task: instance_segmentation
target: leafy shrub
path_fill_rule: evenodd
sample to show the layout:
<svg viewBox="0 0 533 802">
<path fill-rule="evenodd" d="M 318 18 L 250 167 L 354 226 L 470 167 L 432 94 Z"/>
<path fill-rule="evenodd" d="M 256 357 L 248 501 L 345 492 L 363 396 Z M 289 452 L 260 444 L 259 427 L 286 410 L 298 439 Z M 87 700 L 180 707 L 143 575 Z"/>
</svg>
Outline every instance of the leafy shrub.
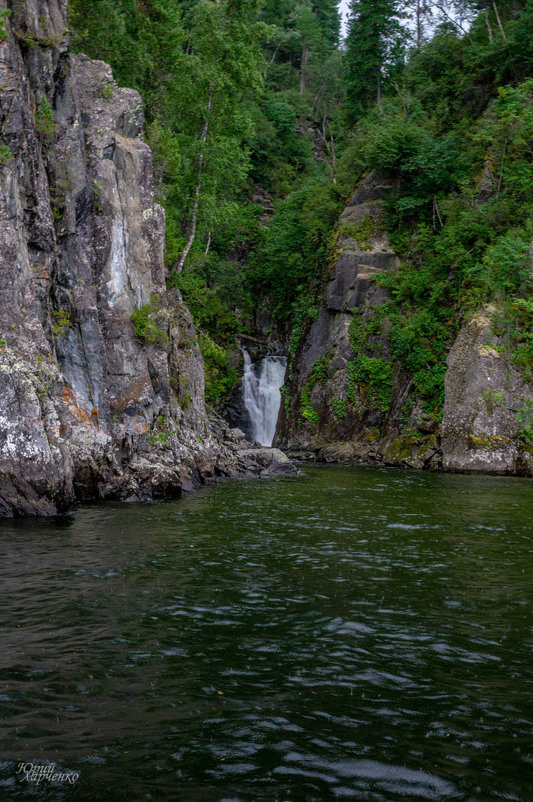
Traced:
<svg viewBox="0 0 533 802">
<path fill-rule="evenodd" d="M 347 399 L 340 400 L 342 399 L 333 398 L 331 401 L 331 406 L 333 410 L 335 417 L 339 420 L 345 418 L 347 411 L 347 407 L 348 403 Z"/>
<path fill-rule="evenodd" d="M 531 278 L 530 243 L 523 234 L 508 232 L 487 248 L 482 260 L 466 272 L 469 279 L 475 279 L 481 286 L 485 288 L 489 297 L 495 297 L 501 294 L 509 294 L 517 292 L 524 287 Z"/>
<path fill-rule="evenodd" d="M 308 422 L 315 428 L 318 424 L 320 419 L 317 411 L 313 407 L 310 394 L 310 388 L 306 385 L 302 391 L 300 401 L 300 413 L 302 418 Z"/>
<path fill-rule="evenodd" d="M 132 313 L 130 319 L 133 323 L 136 335 L 145 343 L 157 345 L 162 348 L 166 346 L 169 340 L 168 334 L 158 326 L 158 319 L 160 315 L 160 300 L 156 296 L 152 296 L 152 303 L 143 305 Z"/>
<path fill-rule="evenodd" d="M 12 157 L 9 147 L 5 145 L 0 145 L 0 166 L 6 165 Z"/>
<path fill-rule="evenodd" d="M 328 261 L 333 240 L 333 232 L 339 208 L 339 199 L 333 187 L 327 181 L 312 181 L 303 188 L 296 190 L 280 203 L 272 219 L 270 229 L 266 232 L 264 244 L 260 247 L 254 259 L 254 269 L 258 289 L 270 298 L 273 311 L 278 319 L 285 320 L 293 316 L 294 300 L 309 292 L 309 284 L 322 276 L 323 267 Z"/>
<path fill-rule="evenodd" d="M 486 406 L 487 411 L 489 415 L 493 414 L 495 408 L 503 403 L 504 399 L 503 394 L 500 392 L 494 391 L 493 388 L 487 387 L 481 394 Z"/>
<path fill-rule="evenodd" d="M 227 349 L 219 345 L 205 332 L 201 331 L 199 335 L 199 343 L 205 366 L 205 395 L 208 402 L 214 404 L 222 398 L 238 384 L 241 378 L 238 369 L 229 367 L 229 353 Z"/>
<path fill-rule="evenodd" d="M 329 359 L 328 355 L 322 355 L 314 364 L 307 380 L 302 390 L 300 398 L 300 409 L 301 417 L 309 422 L 314 427 L 318 425 L 319 421 L 319 415 L 312 405 L 311 396 L 312 391 L 317 382 L 325 382 L 328 377 Z"/>
<path fill-rule="evenodd" d="M 37 132 L 44 142 L 51 142 L 55 134 L 56 126 L 51 106 L 46 97 L 43 94 L 39 102 L 35 116 L 35 124 Z"/>
<path fill-rule="evenodd" d="M 71 324 L 70 312 L 64 309 L 54 310 L 53 314 L 52 333 L 57 337 L 65 333 L 70 328 Z"/>
<path fill-rule="evenodd" d="M 517 434 L 518 439 L 525 445 L 533 445 L 533 403 L 530 401 L 526 401 L 518 411 L 516 415 L 519 426 Z"/>
<path fill-rule="evenodd" d="M 351 379 L 358 384 L 368 385 L 368 398 L 371 404 L 377 406 L 384 412 L 388 411 L 391 402 L 392 388 L 392 368 L 389 362 L 382 358 L 369 357 L 363 354 L 359 354 L 348 366 Z"/>
<path fill-rule="evenodd" d="M 6 22 L 10 15 L 11 15 L 11 11 L 8 9 L 0 9 L 0 43 L 7 41 L 8 37 L 6 26 Z"/>
<path fill-rule="evenodd" d="M 148 441 L 152 447 L 166 447 L 169 443 L 169 439 L 170 435 L 166 432 L 157 432 L 148 436 Z"/>
</svg>

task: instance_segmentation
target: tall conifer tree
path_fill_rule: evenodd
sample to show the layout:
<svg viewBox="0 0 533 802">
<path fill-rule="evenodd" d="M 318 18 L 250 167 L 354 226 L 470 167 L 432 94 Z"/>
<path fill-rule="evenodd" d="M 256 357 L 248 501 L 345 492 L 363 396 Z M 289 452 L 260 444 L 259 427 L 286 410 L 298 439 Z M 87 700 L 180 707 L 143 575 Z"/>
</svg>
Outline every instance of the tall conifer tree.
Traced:
<svg viewBox="0 0 533 802">
<path fill-rule="evenodd" d="M 391 68 L 398 61 L 402 49 L 401 42 L 402 31 L 398 17 L 399 13 L 397 0 L 352 0 L 350 11 L 345 61 L 346 105 L 346 116 L 348 121 L 354 123 L 374 101 L 381 102 L 381 94 Z"/>
</svg>

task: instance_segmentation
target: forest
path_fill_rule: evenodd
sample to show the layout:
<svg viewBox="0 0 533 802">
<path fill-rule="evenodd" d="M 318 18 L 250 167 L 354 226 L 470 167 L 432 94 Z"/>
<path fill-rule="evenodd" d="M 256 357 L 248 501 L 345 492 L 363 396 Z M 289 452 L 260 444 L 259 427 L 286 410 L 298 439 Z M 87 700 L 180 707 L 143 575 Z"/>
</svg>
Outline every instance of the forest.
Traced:
<svg viewBox="0 0 533 802">
<path fill-rule="evenodd" d="M 303 328 L 317 316 L 317 302 L 335 251 L 339 214 L 359 180 L 371 173 L 392 179 L 393 187 L 386 200 L 384 225 L 401 267 L 378 278 L 390 291 L 390 300 L 376 318 L 388 317 L 391 359 L 396 370 L 409 374 L 426 410 L 438 416 L 443 405 L 445 358 L 463 320 L 489 301 L 498 307 L 495 326 L 511 362 L 529 379 L 533 368 L 531 240 L 533 233 L 533 0 L 352 0 L 344 38 L 335 0 L 127 0 L 70 0 L 69 27 L 74 49 L 110 63 L 117 83 L 139 90 L 145 105 L 146 138 L 152 148 L 158 200 L 165 208 L 167 224 L 166 257 L 168 288 L 179 287 L 193 316 L 206 366 L 206 399 L 219 405 L 241 379 L 233 357 L 238 335 L 262 336 L 281 331 L 293 357 Z M 157 327 L 151 321 L 157 299 L 137 312 L 135 325 L 157 339 Z M 351 233 L 363 247 L 369 233 L 362 224 Z M 387 369 L 374 381 L 391 382 Z M 364 345 L 365 330 L 354 332 Z"/>
</svg>

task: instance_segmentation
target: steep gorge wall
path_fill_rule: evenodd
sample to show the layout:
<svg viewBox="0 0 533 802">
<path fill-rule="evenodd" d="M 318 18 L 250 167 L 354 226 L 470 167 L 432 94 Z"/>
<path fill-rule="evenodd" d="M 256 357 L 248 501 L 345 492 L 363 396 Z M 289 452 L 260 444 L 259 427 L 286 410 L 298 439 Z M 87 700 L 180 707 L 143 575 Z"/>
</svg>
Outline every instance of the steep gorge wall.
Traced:
<svg viewBox="0 0 533 802">
<path fill-rule="evenodd" d="M 368 176 L 354 192 L 341 216 L 336 255 L 330 268 L 317 318 L 305 331 L 289 368 L 286 388 L 275 443 L 302 458 L 337 462 L 400 465 L 417 468 L 533 475 L 533 449 L 524 436 L 524 414 L 530 416 L 533 428 L 533 387 L 505 357 L 502 339 L 491 330 L 491 319 L 497 310 L 489 305 L 464 324 L 448 355 L 445 383 L 445 400 L 442 421 L 427 413 L 413 390 L 412 378 L 391 361 L 389 334 L 391 325 L 386 312 L 390 292 L 375 280 L 385 270 L 394 271 L 399 263 L 385 233 L 382 216 L 384 195 L 392 188 L 386 179 Z"/>
<path fill-rule="evenodd" d="M 151 152 L 142 139 L 143 110 L 138 93 L 117 87 L 107 64 L 69 53 L 65 0 L 2 0 L 0 7 L 10 9 L 5 38 L 0 44 L 0 372 L 0 515 L 51 514 L 68 509 L 77 498 L 149 499 L 175 495 L 201 481 L 231 470 L 233 456 L 211 435 L 205 415 L 203 365 L 189 314 L 178 293 L 166 295 L 163 257 L 165 212 L 154 201 Z M 129 317 L 140 309 L 137 332 Z"/>
</svg>

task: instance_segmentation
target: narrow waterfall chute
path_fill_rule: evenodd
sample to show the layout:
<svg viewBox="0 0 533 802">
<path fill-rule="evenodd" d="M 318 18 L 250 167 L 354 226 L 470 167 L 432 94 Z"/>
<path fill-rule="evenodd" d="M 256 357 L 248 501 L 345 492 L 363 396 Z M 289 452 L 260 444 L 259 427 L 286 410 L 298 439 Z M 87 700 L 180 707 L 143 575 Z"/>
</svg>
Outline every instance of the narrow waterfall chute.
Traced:
<svg viewBox="0 0 533 802">
<path fill-rule="evenodd" d="M 281 400 L 280 388 L 283 386 L 287 360 L 286 356 L 270 355 L 263 358 L 257 372 L 248 352 L 243 347 L 244 369 L 242 382 L 243 398 L 244 404 L 250 418 L 252 430 L 252 440 L 260 443 L 265 446 L 271 446 L 274 437 Z"/>
</svg>

